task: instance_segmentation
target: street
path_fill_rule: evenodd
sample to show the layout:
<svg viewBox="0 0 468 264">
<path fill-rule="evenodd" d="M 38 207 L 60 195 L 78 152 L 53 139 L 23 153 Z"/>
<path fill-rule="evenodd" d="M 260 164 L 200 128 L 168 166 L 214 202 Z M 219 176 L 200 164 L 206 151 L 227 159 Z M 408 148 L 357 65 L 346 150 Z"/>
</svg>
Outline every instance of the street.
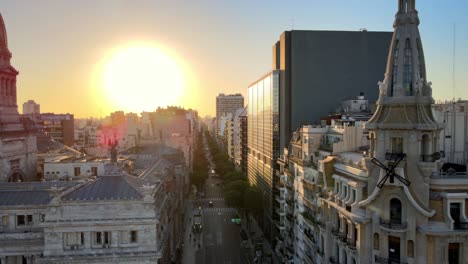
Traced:
<svg viewBox="0 0 468 264">
<path fill-rule="evenodd" d="M 228 207 L 225 203 L 221 187 L 221 179 L 213 177 L 212 173 L 209 173 L 209 177 L 206 182 L 205 187 L 205 197 L 201 198 L 192 198 L 187 201 L 186 216 L 186 231 L 183 256 L 182 260 L 184 264 L 229 264 L 252 263 L 252 257 L 249 249 L 241 247 L 241 239 L 240 234 L 241 226 L 230 221 L 237 214 L 236 209 Z M 199 210 L 201 207 L 202 217 L 202 229 L 201 233 L 192 233 L 191 225 L 192 225 L 191 219 Z M 210 171 L 214 166 L 209 153 L 207 156 L 210 164 Z M 208 206 L 210 201 L 212 202 L 212 207 Z"/>
</svg>

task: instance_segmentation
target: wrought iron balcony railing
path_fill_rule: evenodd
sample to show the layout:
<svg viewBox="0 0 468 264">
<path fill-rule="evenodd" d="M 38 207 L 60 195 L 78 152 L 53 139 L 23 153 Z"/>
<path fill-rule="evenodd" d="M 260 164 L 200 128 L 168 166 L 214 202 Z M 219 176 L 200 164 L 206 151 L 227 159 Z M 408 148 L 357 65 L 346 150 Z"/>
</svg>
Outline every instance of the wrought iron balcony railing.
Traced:
<svg viewBox="0 0 468 264">
<path fill-rule="evenodd" d="M 399 222 L 395 221 L 387 220 L 380 218 L 380 226 L 386 229 L 395 230 L 403 230 L 407 229 L 407 223 L 405 222 Z"/>
</svg>

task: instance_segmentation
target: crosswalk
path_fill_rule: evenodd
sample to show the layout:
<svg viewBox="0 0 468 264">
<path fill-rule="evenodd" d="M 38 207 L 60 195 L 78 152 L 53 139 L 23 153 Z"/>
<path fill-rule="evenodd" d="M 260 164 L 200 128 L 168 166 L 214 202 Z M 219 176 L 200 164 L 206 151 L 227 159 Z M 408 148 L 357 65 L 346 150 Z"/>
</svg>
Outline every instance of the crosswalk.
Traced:
<svg viewBox="0 0 468 264">
<path fill-rule="evenodd" d="M 224 201 L 224 198 L 220 197 L 214 197 L 212 198 L 204 198 L 200 200 L 206 202 L 212 201 L 214 202 L 217 201 Z"/>
<path fill-rule="evenodd" d="M 216 208 L 205 208 L 203 209 L 203 213 L 208 215 L 219 214 L 230 214 L 235 213 L 238 211 L 234 208 L 227 208 L 229 207 L 222 208 L 218 207 Z"/>
</svg>

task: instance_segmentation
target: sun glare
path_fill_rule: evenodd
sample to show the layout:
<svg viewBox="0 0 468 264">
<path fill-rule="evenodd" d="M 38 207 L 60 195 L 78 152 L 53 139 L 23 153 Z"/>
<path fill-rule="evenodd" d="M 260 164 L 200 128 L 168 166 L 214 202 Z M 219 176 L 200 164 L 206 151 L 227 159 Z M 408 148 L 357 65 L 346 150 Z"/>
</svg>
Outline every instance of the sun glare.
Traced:
<svg viewBox="0 0 468 264">
<path fill-rule="evenodd" d="M 106 96 L 115 110 L 121 110 L 137 112 L 146 111 L 152 111 L 159 106 L 164 107 L 170 105 L 178 105 L 184 86 L 184 74 L 176 59 L 172 56 L 170 52 L 159 47 L 147 45 L 133 45 L 122 48 L 116 50 L 104 64 L 102 75 L 103 86 L 105 87 Z"/>
</svg>

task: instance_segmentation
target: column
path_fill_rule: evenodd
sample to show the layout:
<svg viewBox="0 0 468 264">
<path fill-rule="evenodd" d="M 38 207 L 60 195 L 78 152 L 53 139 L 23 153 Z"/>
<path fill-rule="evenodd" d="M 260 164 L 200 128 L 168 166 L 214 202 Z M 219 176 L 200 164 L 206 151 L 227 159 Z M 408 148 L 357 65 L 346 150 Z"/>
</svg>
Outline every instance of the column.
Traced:
<svg viewBox="0 0 468 264">
<path fill-rule="evenodd" d="M 26 264 L 32 264 L 32 256 L 25 256 L 26 262 Z"/>
<path fill-rule="evenodd" d="M 0 256 L 0 264 L 6 264 L 6 256 Z"/>
<path fill-rule="evenodd" d="M 16 95 L 17 97 L 16 88 L 16 79 L 12 79 L 11 81 L 12 85 L 11 83 L 12 95 L 12 105 L 16 105 L 17 103 L 17 99 Z"/>
<path fill-rule="evenodd" d="M 84 246 L 86 249 L 90 249 L 92 244 L 92 232 L 84 232 Z"/>
</svg>

